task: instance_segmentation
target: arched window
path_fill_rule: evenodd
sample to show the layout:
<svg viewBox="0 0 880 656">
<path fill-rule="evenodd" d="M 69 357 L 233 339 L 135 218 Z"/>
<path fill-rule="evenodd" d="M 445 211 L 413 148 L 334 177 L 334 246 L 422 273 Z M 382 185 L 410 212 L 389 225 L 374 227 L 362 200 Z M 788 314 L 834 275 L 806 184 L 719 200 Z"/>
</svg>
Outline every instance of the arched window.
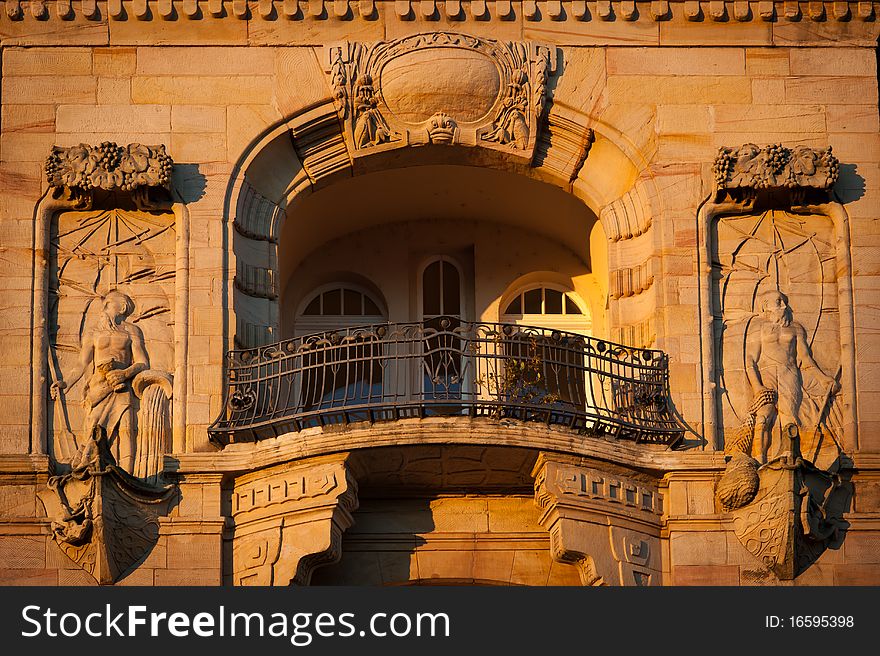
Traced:
<svg viewBox="0 0 880 656">
<path fill-rule="evenodd" d="M 517 289 L 502 299 L 500 323 L 543 328 L 543 332 L 531 331 L 514 333 L 505 345 L 506 356 L 521 368 L 530 371 L 534 379 L 530 384 L 530 392 L 538 398 L 552 399 L 554 404 L 581 408 L 587 403 L 586 394 L 588 387 L 584 371 L 583 335 L 589 335 L 592 325 L 588 308 L 573 291 L 548 283 L 539 283 Z"/>
<path fill-rule="evenodd" d="M 575 293 L 560 286 L 549 284 L 537 284 L 518 289 L 514 294 L 504 296 L 500 322 L 518 325 L 530 325 L 585 334 L 589 334 L 592 324 L 588 308 Z"/>
<path fill-rule="evenodd" d="M 304 339 L 299 364 L 301 368 L 299 396 L 301 411 L 306 413 L 343 407 L 349 420 L 365 419 L 368 415 L 358 414 L 358 408 L 380 401 L 383 388 L 382 349 L 374 333 L 369 330 L 346 335 L 347 329 L 386 323 L 387 315 L 379 300 L 362 288 L 346 283 L 333 283 L 318 288 L 307 297 L 295 319 L 294 335 Z"/>
<path fill-rule="evenodd" d="M 427 264 L 422 273 L 422 316 L 424 320 L 429 320 L 440 316 L 461 317 L 461 275 L 457 266 L 447 258 L 441 257 Z"/>
<path fill-rule="evenodd" d="M 308 297 L 295 321 L 295 336 L 341 329 L 352 327 L 387 322 L 386 313 L 379 301 L 368 292 L 357 286 L 345 283 L 335 283 L 319 287 Z"/>
<path fill-rule="evenodd" d="M 421 307 L 422 323 L 425 334 L 422 363 L 423 369 L 422 381 L 424 398 L 431 400 L 456 399 L 461 398 L 462 390 L 461 372 L 463 342 L 458 332 L 461 327 L 462 311 L 462 276 L 459 267 L 446 257 L 441 256 L 428 263 L 421 272 Z"/>
</svg>

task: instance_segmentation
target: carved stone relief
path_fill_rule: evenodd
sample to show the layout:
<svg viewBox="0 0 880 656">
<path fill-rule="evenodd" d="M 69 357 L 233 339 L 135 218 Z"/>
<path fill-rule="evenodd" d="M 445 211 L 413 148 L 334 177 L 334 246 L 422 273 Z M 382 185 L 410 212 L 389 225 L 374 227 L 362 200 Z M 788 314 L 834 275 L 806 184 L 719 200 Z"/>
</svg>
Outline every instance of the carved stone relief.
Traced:
<svg viewBox="0 0 880 656">
<path fill-rule="evenodd" d="M 351 42 L 329 49 L 329 75 L 337 110 L 345 126 L 345 137 L 356 157 L 363 150 L 419 143 L 484 145 L 532 159 L 539 122 L 545 111 L 547 82 L 554 65 L 550 48 L 523 42 L 504 42 L 447 32 L 432 32 L 371 44 Z"/>
<path fill-rule="evenodd" d="M 125 148 L 109 141 L 96 146 L 54 147 L 46 163 L 46 175 L 53 197 L 68 199 L 75 210 L 55 212 L 47 221 L 49 265 L 45 275 L 48 375 L 48 419 L 49 447 L 56 473 L 40 496 L 53 525 L 54 539 L 68 556 L 103 584 L 114 582 L 151 549 L 158 537 L 158 517 L 168 512 L 174 487 L 162 481 L 163 455 L 171 449 L 173 380 L 169 372 L 175 369 L 174 317 L 175 313 L 176 244 L 175 216 L 170 210 L 170 175 L 172 163 L 163 146 L 130 145 Z"/>
<path fill-rule="evenodd" d="M 160 471 L 162 454 L 169 449 L 171 378 L 174 362 L 173 324 L 174 320 L 175 236 L 173 215 L 110 209 L 95 212 L 66 212 L 58 215 L 51 239 L 53 264 L 50 268 L 50 363 L 52 412 L 50 416 L 55 458 L 60 462 L 70 461 L 75 444 L 82 444 L 99 425 L 106 429 L 111 448 L 119 465 L 131 474 L 153 479 Z"/>
<path fill-rule="evenodd" d="M 829 149 L 747 145 L 737 148 L 722 148 L 714 166 L 717 188 L 710 233 L 711 293 L 711 370 L 717 382 L 714 411 L 728 463 L 716 487 L 717 502 L 734 517 L 734 531 L 746 549 L 781 579 L 793 579 L 825 549 L 838 541 L 845 524 L 840 517 L 849 490 L 842 477 L 849 459 L 845 456 L 846 406 L 841 394 L 852 364 L 845 348 L 850 282 L 845 239 L 845 213 L 830 204 L 830 189 L 838 177 L 838 163 Z"/>
<path fill-rule="evenodd" d="M 742 426 L 752 421 L 755 437 L 744 451 L 764 462 L 779 452 L 784 428 L 791 422 L 798 426 L 805 458 L 817 464 L 830 465 L 838 456 L 843 421 L 837 396 L 841 386 L 840 317 L 834 227 L 828 216 L 802 215 L 771 207 L 762 211 L 719 218 L 715 224 L 713 268 L 715 321 L 719 385 L 720 418 L 726 439 L 744 439 L 751 432 Z M 807 156 L 800 148 L 781 164 L 771 150 L 755 153 L 753 148 L 743 147 L 733 169 L 724 150 L 716 167 L 723 172 L 723 180 L 738 192 L 750 186 L 826 183 L 834 178 L 837 163 L 826 164 L 825 172 L 815 166 L 820 155 Z"/>
<path fill-rule="evenodd" d="M 159 537 L 159 517 L 167 514 L 176 497 L 176 486 L 148 484 L 117 466 L 111 453 L 105 428 L 98 425 L 73 462 L 71 472 L 50 478 L 46 489 L 37 494 L 50 519 L 53 538 L 61 550 L 73 561 L 103 585 L 115 583 L 153 548 Z"/>
</svg>

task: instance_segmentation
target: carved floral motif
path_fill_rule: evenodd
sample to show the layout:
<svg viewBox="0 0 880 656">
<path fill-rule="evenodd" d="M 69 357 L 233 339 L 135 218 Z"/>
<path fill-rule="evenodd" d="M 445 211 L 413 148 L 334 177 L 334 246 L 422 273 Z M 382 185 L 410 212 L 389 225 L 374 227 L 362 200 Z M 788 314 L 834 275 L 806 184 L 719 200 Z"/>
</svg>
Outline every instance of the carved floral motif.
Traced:
<svg viewBox="0 0 880 656">
<path fill-rule="evenodd" d="M 166 153 L 164 145 L 150 146 L 134 143 L 127 146 L 120 146 L 113 142 L 104 142 L 96 146 L 85 144 L 66 148 L 55 145 L 44 166 L 49 187 L 65 187 L 86 192 L 92 189 L 134 191 L 143 187 L 169 187 L 173 162 Z"/>
<path fill-rule="evenodd" d="M 802 188 L 829 189 L 839 178 L 839 162 L 832 154 L 831 146 L 821 150 L 803 146 L 789 148 L 776 144 L 760 147 L 754 144 L 746 144 L 738 148 L 721 147 L 713 167 L 717 189 L 722 190 L 749 189 L 754 190 L 778 188 Z"/>
</svg>

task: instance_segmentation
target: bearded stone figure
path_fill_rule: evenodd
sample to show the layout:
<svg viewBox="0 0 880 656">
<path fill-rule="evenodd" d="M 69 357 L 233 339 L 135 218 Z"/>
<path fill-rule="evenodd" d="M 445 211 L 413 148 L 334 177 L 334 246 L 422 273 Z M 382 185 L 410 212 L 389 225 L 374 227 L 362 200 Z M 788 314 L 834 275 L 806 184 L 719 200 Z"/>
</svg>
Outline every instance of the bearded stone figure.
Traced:
<svg viewBox="0 0 880 656">
<path fill-rule="evenodd" d="M 52 385 L 51 394 L 56 399 L 60 390 L 74 386 L 82 377 L 86 379 L 83 395 L 83 405 L 86 411 L 83 434 L 87 441 L 99 427 L 104 429 L 113 457 L 122 469 L 140 478 L 155 479 L 161 469 L 161 459 L 170 426 L 168 401 L 171 395 L 171 379 L 163 372 L 151 370 L 143 334 L 140 328 L 128 320 L 136 308 L 131 298 L 118 290 L 111 290 L 102 297 L 102 312 L 92 329 L 84 334 L 77 368 L 68 381 L 59 380 Z M 71 463 L 76 467 L 77 459 Z"/>
<path fill-rule="evenodd" d="M 826 374 L 815 361 L 805 328 L 794 320 L 786 295 L 774 289 L 761 295 L 761 314 L 757 328 L 751 334 L 746 346 L 746 374 L 754 396 L 749 412 L 754 415 L 756 436 L 760 435 L 760 461 L 766 464 L 776 432 L 781 438 L 781 430 L 793 423 L 805 437 L 814 434 L 821 426 L 826 409 L 832 398 L 840 389 L 840 384 L 832 377 Z"/>
</svg>

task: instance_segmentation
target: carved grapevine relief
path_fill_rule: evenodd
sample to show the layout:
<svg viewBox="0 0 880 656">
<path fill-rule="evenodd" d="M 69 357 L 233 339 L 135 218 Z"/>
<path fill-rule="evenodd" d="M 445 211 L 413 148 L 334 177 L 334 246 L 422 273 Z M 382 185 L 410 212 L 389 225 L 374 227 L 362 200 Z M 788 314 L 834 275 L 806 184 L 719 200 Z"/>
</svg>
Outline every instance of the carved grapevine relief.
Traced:
<svg viewBox="0 0 880 656">
<path fill-rule="evenodd" d="M 839 163 L 830 146 L 823 150 L 818 150 L 805 146 L 798 146 L 792 149 L 776 144 L 760 147 L 754 144 L 746 144 L 738 148 L 721 147 L 713 168 L 718 189 L 732 191 L 737 189 L 751 194 L 756 190 L 775 188 L 785 188 L 792 190 L 812 188 L 817 189 L 829 189 L 839 177 Z"/>
<path fill-rule="evenodd" d="M 345 126 L 345 136 L 355 152 L 390 144 L 422 143 L 475 145 L 479 142 L 531 158 L 534 148 L 538 125 L 547 103 L 546 86 L 553 65 L 550 48 L 522 42 L 503 42 L 448 32 L 431 32 L 373 44 L 349 42 L 330 50 L 329 71 L 337 111 Z"/>
<path fill-rule="evenodd" d="M 112 142 L 103 142 L 97 146 L 84 144 L 66 148 L 55 145 L 44 166 L 49 186 L 57 189 L 66 188 L 82 194 L 94 189 L 112 190 L 116 189 L 127 192 L 136 192 L 155 187 L 169 188 L 173 162 L 166 153 L 164 145 L 150 146 L 135 143 L 124 147 Z"/>
</svg>

